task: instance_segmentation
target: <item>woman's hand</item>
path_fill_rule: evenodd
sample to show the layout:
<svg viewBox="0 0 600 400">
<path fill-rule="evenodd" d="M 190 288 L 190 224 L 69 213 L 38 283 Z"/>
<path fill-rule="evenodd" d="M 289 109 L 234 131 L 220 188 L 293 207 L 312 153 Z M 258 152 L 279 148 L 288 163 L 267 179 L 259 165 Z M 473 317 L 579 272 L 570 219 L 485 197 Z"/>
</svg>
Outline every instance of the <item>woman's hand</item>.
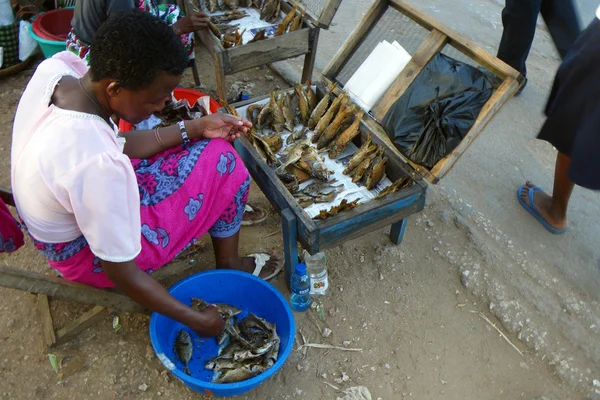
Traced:
<svg viewBox="0 0 600 400">
<path fill-rule="evenodd" d="M 180 19 L 174 24 L 172 25 L 173 29 L 177 35 L 188 34 L 202 29 L 206 29 L 210 21 L 210 16 L 202 12 L 198 12 Z"/>
<path fill-rule="evenodd" d="M 225 323 L 218 312 L 216 306 L 211 306 L 201 312 L 196 312 L 194 319 L 188 326 L 197 334 L 202 337 L 210 337 L 217 336 L 223 330 Z"/>
<path fill-rule="evenodd" d="M 246 133 L 252 126 L 251 122 L 240 117 L 233 116 L 229 114 L 215 113 L 190 122 L 200 124 L 198 131 L 201 138 L 209 139 L 220 138 L 227 140 L 231 142 L 237 138 L 243 133 Z"/>
</svg>

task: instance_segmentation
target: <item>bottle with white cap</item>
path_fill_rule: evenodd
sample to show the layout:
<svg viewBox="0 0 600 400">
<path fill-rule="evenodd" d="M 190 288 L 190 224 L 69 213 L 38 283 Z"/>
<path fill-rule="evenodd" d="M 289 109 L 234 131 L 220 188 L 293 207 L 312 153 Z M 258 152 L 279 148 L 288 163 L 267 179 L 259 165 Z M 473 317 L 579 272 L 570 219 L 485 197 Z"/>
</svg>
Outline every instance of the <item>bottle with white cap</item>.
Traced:
<svg viewBox="0 0 600 400">
<path fill-rule="evenodd" d="M 303 258 L 307 268 L 307 272 L 310 279 L 310 290 L 311 296 L 318 295 L 325 295 L 328 288 L 328 277 L 326 263 L 326 257 L 324 253 L 320 252 L 313 255 L 304 250 Z"/>
</svg>

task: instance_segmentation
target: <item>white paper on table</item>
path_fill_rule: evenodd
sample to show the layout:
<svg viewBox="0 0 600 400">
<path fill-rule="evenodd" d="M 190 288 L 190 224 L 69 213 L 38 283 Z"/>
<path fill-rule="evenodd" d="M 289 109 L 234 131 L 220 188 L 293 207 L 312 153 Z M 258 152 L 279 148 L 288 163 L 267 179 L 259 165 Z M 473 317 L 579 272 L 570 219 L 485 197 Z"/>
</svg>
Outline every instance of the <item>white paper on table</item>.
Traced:
<svg viewBox="0 0 600 400">
<path fill-rule="evenodd" d="M 334 173 L 329 180 L 336 180 L 333 186 L 343 185 L 345 187 L 331 203 L 317 203 L 305 208 L 304 211 L 312 218 L 316 217 L 323 210 L 328 210 L 335 206 L 339 205 L 344 198 L 349 202 L 359 199 L 359 203 L 365 203 L 371 200 L 392 183 L 387 176 L 384 176 L 377 186 L 374 190 L 369 190 L 364 186 L 353 183 L 351 177 L 343 174 L 343 170 L 352 156 L 359 149 L 351 142 L 347 146 L 340 156 L 335 159 L 330 159 L 326 153 L 321 153 L 320 155 L 327 169 Z M 286 146 L 285 143 L 287 138 L 291 133 L 285 129 L 281 136 L 285 146 L 275 155 L 279 160 L 284 161 L 284 157 L 282 153 Z M 236 109 L 240 116 L 245 117 L 248 105 Z M 299 185 L 301 190 L 310 184 L 316 181 L 316 179 L 311 179 Z M 269 99 L 264 99 L 253 104 L 264 105 L 270 101 Z M 303 126 L 297 125 L 294 130 L 300 130 Z M 312 131 L 309 131 L 307 138 L 312 137 Z M 269 134 L 273 132 L 265 130 L 264 134 Z M 311 146 L 316 147 L 314 143 L 310 143 Z M 317 87 L 313 85 L 313 91 Z"/>
<path fill-rule="evenodd" d="M 375 48 L 363 63 L 352 76 L 346 84 L 345 88 L 353 100 L 366 111 L 370 111 L 391 85 L 400 73 L 406 66 L 411 59 L 411 55 L 398 43 L 394 40 L 393 45 L 386 41 L 382 41 Z"/>
</svg>

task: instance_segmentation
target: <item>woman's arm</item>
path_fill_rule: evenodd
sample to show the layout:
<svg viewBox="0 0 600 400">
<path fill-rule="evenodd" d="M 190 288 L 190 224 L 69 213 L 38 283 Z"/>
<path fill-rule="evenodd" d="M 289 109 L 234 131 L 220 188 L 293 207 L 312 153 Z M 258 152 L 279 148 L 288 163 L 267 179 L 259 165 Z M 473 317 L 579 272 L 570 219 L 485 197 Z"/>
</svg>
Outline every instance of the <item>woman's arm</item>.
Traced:
<svg viewBox="0 0 600 400">
<path fill-rule="evenodd" d="M 124 149 L 124 154 L 133 159 L 147 159 L 169 148 L 183 144 L 183 139 L 178 125 L 158 129 L 158 138 L 155 130 L 133 131 L 123 132 L 119 135 L 127 139 Z M 249 121 L 227 114 L 222 114 L 218 113 L 190 121 L 185 121 L 185 126 L 189 139 L 205 139 L 222 138 L 231 141 L 240 136 L 241 133 L 245 133 L 253 126 Z"/>
<path fill-rule="evenodd" d="M 217 336 L 224 327 L 224 322 L 214 307 L 210 308 L 203 312 L 196 312 L 170 295 L 164 287 L 149 275 L 137 267 L 134 261 L 122 263 L 116 263 L 101 261 L 101 265 L 109 279 L 128 296 L 147 309 L 159 313 L 182 323 L 189 327 L 201 336 Z"/>
</svg>

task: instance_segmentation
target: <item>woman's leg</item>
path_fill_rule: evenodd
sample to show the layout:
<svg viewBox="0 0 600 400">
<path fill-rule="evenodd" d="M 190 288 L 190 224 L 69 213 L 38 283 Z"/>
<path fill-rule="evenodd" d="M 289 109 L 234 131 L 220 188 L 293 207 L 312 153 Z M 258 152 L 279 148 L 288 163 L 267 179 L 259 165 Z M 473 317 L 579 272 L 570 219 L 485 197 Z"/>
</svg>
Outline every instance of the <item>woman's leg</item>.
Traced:
<svg viewBox="0 0 600 400">
<path fill-rule="evenodd" d="M 248 177 L 240 186 L 232 201 L 227 209 L 223 213 L 217 222 L 213 225 L 209 231 L 212 239 L 217 269 L 233 269 L 253 273 L 255 266 L 255 262 L 254 258 L 248 257 L 240 257 L 238 252 L 240 231 L 243 216 L 249 193 L 250 185 L 250 180 Z M 266 277 L 275 271 L 277 267 L 278 261 L 277 257 L 272 256 L 263 268 L 260 274 L 261 277 Z"/>
<path fill-rule="evenodd" d="M 554 184 L 552 196 L 539 190 L 534 192 L 534 201 L 535 207 L 541 216 L 553 227 L 559 229 L 564 229 L 567 225 L 567 214 L 568 204 L 575 184 L 569 178 L 569 169 L 571 161 L 567 155 L 558 152 L 555 168 Z M 525 185 L 525 189 L 521 191 L 521 198 L 526 204 L 530 205 L 528 195 L 529 189 L 535 186 L 533 183 L 528 181 Z"/>
</svg>

